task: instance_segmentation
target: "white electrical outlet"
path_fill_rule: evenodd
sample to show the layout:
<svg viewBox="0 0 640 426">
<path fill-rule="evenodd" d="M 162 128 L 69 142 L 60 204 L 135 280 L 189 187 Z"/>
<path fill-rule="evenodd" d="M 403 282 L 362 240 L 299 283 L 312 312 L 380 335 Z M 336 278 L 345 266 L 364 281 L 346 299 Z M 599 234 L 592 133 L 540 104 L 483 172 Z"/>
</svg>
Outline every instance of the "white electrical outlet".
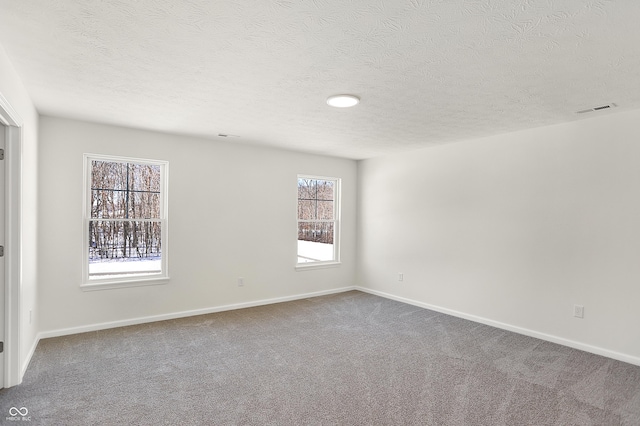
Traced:
<svg viewBox="0 0 640 426">
<path fill-rule="evenodd" d="M 404 278 L 404 274 L 402 273 L 398 273 L 398 281 L 402 282 Z"/>
<path fill-rule="evenodd" d="M 243 277 L 239 277 L 237 283 L 238 281 L 238 286 L 240 287 L 244 286 L 244 279 Z"/>
<path fill-rule="evenodd" d="M 574 317 L 579 318 L 584 318 L 584 306 L 580 305 L 574 305 Z"/>
</svg>

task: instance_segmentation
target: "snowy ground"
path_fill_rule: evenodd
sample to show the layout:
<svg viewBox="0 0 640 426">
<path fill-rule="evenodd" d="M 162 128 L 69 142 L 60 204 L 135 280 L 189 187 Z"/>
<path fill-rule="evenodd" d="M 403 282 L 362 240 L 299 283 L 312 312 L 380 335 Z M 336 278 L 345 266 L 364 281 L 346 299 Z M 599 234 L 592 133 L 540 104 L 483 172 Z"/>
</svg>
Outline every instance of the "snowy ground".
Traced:
<svg viewBox="0 0 640 426">
<path fill-rule="evenodd" d="M 327 244 L 298 240 L 298 263 L 303 263 L 317 261 L 328 261 L 333 260 L 333 244 Z"/>
<path fill-rule="evenodd" d="M 159 272 L 161 271 L 161 260 L 157 258 L 144 259 L 136 258 L 127 259 L 107 260 L 89 263 L 89 274 L 95 276 L 115 274 L 125 274 L 150 273 Z"/>
</svg>

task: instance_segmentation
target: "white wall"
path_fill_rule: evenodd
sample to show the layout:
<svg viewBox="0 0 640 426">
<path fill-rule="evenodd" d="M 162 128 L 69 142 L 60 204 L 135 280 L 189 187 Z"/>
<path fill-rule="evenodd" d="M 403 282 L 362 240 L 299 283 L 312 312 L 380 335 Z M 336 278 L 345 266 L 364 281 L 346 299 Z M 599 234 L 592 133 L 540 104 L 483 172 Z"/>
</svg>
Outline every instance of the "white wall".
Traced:
<svg viewBox="0 0 640 426">
<path fill-rule="evenodd" d="M 18 75 L 9 61 L 3 48 L 0 45 L 0 92 L 23 121 L 22 159 L 23 166 L 22 183 L 22 265 L 21 272 L 22 278 L 20 299 L 21 322 L 20 329 L 21 349 L 20 347 L 21 366 L 27 362 L 36 340 L 37 330 L 37 224 L 38 134 L 38 114 Z M 30 311 L 34 312 L 30 322 Z"/>
<path fill-rule="evenodd" d="M 40 173 L 40 301 L 41 329 L 45 333 L 90 325 L 187 311 L 335 289 L 355 285 L 356 193 L 357 164 L 353 161 L 197 138 L 137 130 L 49 117 L 40 117 L 41 152 Z M 83 153 L 107 154 L 169 161 L 169 271 L 172 280 L 166 285 L 84 292 L 80 290 L 81 277 Z M 334 268 L 295 272 L 297 173 L 342 177 L 343 199 L 342 265 Z M 237 287 L 237 277 L 245 277 L 245 287 Z"/>
<path fill-rule="evenodd" d="M 640 310 L 637 305 L 640 298 L 640 119 L 640 109 L 553 126 L 458 143 L 360 162 L 359 167 L 359 246 L 359 285 L 386 294 L 512 328 L 628 361 L 640 364 Z M 585 319 L 573 318 L 573 304 L 585 305 Z M 397 273 L 404 273 L 404 282 L 398 282 Z"/>
</svg>

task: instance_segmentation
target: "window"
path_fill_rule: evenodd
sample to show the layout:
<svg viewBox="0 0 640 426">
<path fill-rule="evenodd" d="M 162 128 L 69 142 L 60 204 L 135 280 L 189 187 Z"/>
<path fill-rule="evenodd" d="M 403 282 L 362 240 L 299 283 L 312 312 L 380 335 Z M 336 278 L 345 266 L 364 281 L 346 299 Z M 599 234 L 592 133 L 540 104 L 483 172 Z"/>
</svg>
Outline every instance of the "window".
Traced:
<svg viewBox="0 0 640 426">
<path fill-rule="evenodd" d="M 297 266 L 307 266 L 339 263 L 339 222 L 340 212 L 339 208 L 340 180 L 336 178 L 326 178 L 307 176 L 298 176 L 297 224 L 298 228 L 297 255 Z"/>
<path fill-rule="evenodd" d="M 83 288 L 90 289 L 152 284 L 167 279 L 167 198 L 166 190 L 167 162 L 85 154 L 84 252 L 84 277 Z"/>
</svg>

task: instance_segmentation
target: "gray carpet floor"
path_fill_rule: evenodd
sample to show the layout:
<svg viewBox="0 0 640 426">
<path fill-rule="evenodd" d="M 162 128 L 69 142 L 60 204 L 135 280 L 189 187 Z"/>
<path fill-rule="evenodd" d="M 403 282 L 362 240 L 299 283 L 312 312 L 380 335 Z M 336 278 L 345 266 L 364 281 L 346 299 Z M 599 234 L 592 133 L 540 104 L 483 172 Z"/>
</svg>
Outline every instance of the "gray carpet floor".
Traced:
<svg viewBox="0 0 640 426">
<path fill-rule="evenodd" d="M 356 291 L 254 308 L 41 340 L 21 386 L 0 391 L 0 420 L 8 424 L 28 424 L 5 419 L 11 407 L 27 407 L 32 424 L 71 425 L 179 425 L 183 424 L 236 425 L 640 425 L 640 367 L 367 294 Z"/>
</svg>

